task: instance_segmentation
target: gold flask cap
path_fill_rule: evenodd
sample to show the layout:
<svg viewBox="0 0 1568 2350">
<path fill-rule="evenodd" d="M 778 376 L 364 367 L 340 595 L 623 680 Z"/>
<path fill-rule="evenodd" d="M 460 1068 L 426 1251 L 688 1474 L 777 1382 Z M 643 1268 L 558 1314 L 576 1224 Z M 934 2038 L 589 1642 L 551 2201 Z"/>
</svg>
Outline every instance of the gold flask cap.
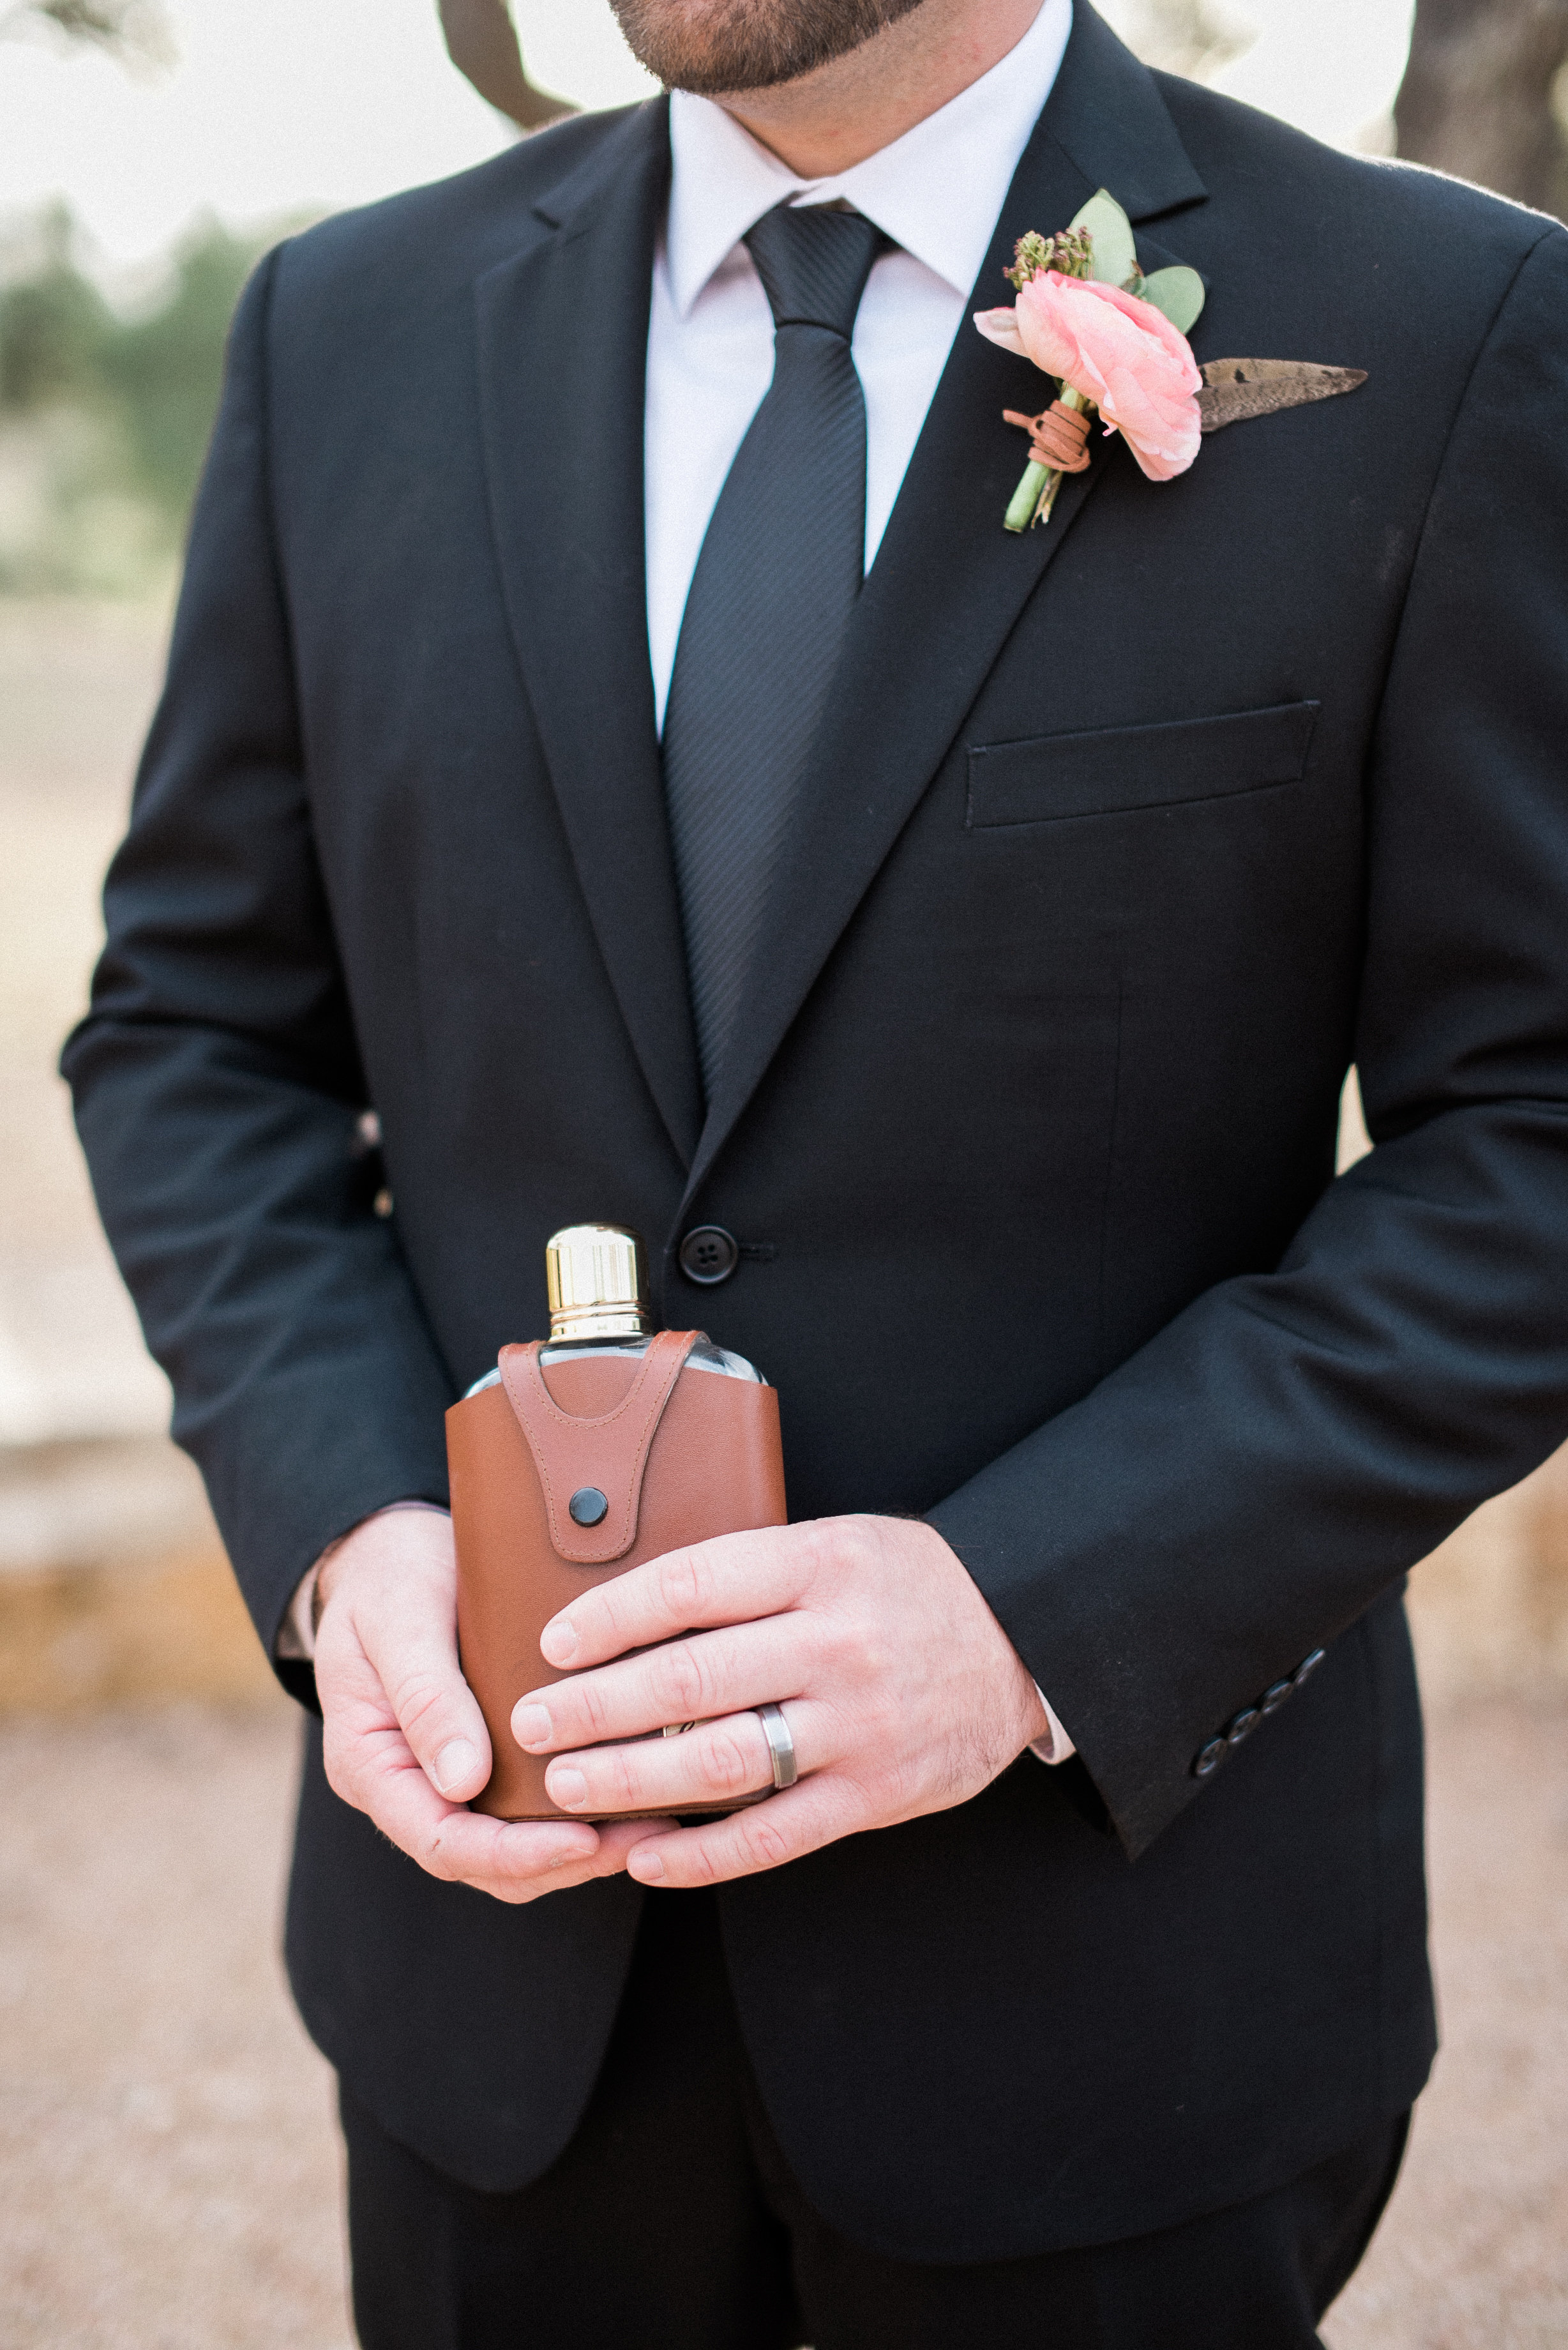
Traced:
<svg viewBox="0 0 1568 2350">
<path fill-rule="evenodd" d="M 639 1235 L 628 1229 L 601 1224 L 583 1224 L 556 1231 L 545 1246 L 551 1344 L 644 1337 L 652 1334 Z"/>
</svg>

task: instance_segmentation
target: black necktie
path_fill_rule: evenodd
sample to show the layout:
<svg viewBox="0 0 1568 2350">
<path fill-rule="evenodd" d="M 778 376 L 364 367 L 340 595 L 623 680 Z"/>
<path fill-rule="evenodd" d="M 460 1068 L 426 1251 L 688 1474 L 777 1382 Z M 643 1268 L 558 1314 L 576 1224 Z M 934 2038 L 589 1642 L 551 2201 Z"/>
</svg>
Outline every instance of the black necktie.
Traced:
<svg viewBox="0 0 1568 2350">
<path fill-rule="evenodd" d="M 855 213 L 781 205 L 760 220 L 745 239 L 767 294 L 775 324 L 774 379 L 730 470 L 701 547 L 681 625 L 662 739 L 665 785 L 704 1088 L 710 1098 L 754 948 L 775 862 L 863 574 L 867 442 L 864 398 L 849 347 L 856 314 L 873 262 L 887 240 L 869 220 Z"/>
</svg>

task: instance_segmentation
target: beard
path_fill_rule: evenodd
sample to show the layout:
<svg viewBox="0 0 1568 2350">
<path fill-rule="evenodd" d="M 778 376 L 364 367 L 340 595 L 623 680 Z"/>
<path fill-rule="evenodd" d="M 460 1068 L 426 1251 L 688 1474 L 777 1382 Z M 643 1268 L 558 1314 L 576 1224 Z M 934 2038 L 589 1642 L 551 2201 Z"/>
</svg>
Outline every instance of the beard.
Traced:
<svg viewBox="0 0 1568 2350">
<path fill-rule="evenodd" d="M 760 89 L 795 80 L 860 47 L 890 25 L 913 12 L 924 0 L 610 0 L 621 31 L 637 57 L 665 87 L 706 95 Z"/>
</svg>

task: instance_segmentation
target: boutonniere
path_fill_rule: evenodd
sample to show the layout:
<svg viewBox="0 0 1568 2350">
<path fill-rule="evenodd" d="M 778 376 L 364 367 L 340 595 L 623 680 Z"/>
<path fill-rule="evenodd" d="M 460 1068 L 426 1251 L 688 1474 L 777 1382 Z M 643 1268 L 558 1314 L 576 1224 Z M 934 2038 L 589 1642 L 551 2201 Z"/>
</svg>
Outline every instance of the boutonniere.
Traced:
<svg viewBox="0 0 1568 2350">
<path fill-rule="evenodd" d="M 1199 369 L 1186 336 L 1202 311 L 1206 291 L 1196 271 L 1178 264 L 1145 276 L 1138 265 L 1131 224 L 1120 204 L 1103 188 L 1080 211 L 1066 230 L 1046 239 L 1033 232 L 1019 240 L 1008 278 L 1018 290 L 1015 305 L 976 314 L 975 325 L 989 340 L 1027 358 L 1058 383 L 1058 397 L 1034 417 L 1006 410 L 1004 419 L 1031 434 L 1031 458 L 1003 520 L 1014 533 L 1049 519 L 1063 474 L 1087 469 L 1089 424 L 1097 411 L 1107 433 L 1120 432 L 1147 478 L 1167 482 L 1190 468 L 1203 436 L 1229 423 L 1354 390 L 1366 380 L 1364 371 L 1294 361 L 1219 360 Z"/>
</svg>

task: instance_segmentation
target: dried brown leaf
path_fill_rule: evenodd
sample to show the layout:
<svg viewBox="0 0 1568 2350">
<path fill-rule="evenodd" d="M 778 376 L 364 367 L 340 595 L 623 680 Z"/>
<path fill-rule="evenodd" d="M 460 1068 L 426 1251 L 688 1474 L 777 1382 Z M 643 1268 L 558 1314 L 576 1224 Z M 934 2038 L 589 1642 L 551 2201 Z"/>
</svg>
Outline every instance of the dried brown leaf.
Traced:
<svg viewBox="0 0 1568 2350">
<path fill-rule="evenodd" d="M 1198 396 L 1205 435 L 1237 421 L 1351 392 L 1366 380 L 1366 370 L 1295 360 L 1227 359 L 1206 363 L 1200 370 L 1205 385 Z"/>
</svg>

